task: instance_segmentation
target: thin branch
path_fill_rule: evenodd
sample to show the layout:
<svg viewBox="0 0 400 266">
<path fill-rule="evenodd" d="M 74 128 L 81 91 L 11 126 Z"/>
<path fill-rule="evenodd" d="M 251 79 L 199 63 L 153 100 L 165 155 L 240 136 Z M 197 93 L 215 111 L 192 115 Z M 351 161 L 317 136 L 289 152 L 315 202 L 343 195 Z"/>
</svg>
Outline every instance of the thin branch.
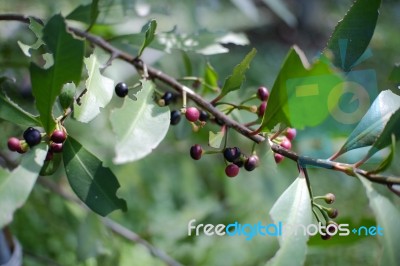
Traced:
<svg viewBox="0 0 400 266">
<path fill-rule="evenodd" d="M 108 218 L 101 218 L 102 223 L 109 229 L 116 234 L 132 242 L 139 244 L 143 246 L 154 256 L 158 258 L 162 261 L 167 265 L 172 266 L 183 266 L 181 264 L 169 256 L 163 251 L 157 248 L 152 245 L 147 241 L 131 230 L 116 222 Z M 58 184 L 48 179 L 43 177 L 39 177 L 37 183 L 50 190 L 54 193 L 69 201 L 76 203 L 84 209 L 89 210 L 77 197 L 75 197 L 66 191 Z"/>
<path fill-rule="evenodd" d="M 232 128 L 244 136 L 257 143 L 265 142 L 266 138 L 258 134 L 258 131 L 254 131 L 248 127 L 237 122 L 226 115 L 210 103 L 174 78 L 155 68 L 145 65 L 143 61 L 126 53 L 113 46 L 102 38 L 82 30 L 68 26 L 68 30 L 77 36 L 82 38 L 110 53 L 113 57 L 118 58 L 131 64 L 139 71 L 143 71 L 146 69 L 150 78 L 159 80 L 180 93 L 186 92 L 188 98 L 190 99 L 200 107 L 213 115 L 218 120 L 223 122 L 228 128 Z M 299 155 L 276 144 L 270 142 L 272 151 L 280 154 L 304 166 L 312 166 L 329 169 L 342 172 L 352 177 L 357 173 L 376 183 L 387 184 L 400 184 L 400 177 L 390 176 L 386 176 L 378 174 L 372 174 L 353 165 L 327 160 L 313 158 Z M 29 16 L 14 14 L 0 14 L 0 20 L 14 20 L 29 23 Z M 42 20 L 35 18 L 38 22 Z"/>
</svg>

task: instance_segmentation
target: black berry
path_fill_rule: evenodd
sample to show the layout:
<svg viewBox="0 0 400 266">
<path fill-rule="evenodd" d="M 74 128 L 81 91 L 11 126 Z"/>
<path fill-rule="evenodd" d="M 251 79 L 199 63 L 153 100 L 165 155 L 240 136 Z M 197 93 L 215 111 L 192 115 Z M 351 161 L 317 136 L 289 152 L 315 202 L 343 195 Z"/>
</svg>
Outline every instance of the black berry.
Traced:
<svg viewBox="0 0 400 266">
<path fill-rule="evenodd" d="M 258 156 L 257 155 L 253 155 L 251 156 L 245 161 L 244 168 L 248 171 L 252 171 L 258 166 L 259 160 Z"/>
<path fill-rule="evenodd" d="M 181 112 L 177 110 L 173 110 L 171 111 L 170 120 L 170 124 L 172 125 L 176 125 L 180 122 L 181 118 Z"/>
<path fill-rule="evenodd" d="M 240 168 L 244 166 L 244 160 L 240 157 L 233 162 L 235 165 L 236 165 Z"/>
<path fill-rule="evenodd" d="M 66 133 L 62 130 L 55 130 L 52 134 L 50 139 L 54 142 L 57 143 L 63 143 L 66 139 L 67 138 Z"/>
<path fill-rule="evenodd" d="M 240 168 L 235 164 L 231 164 L 229 165 L 225 168 L 225 172 L 228 177 L 234 177 L 238 175 Z"/>
<path fill-rule="evenodd" d="M 186 110 L 186 111 L 185 115 L 188 121 L 193 122 L 197 121 L 199 119 L 200 115 L 200 111 L 195 107 L 188 107 Z"/>
<path fill-rule="evenodd" d="M 123 82 L 120 82 L 116 84 L 115 88 L 115 92 L 117 95 L 118 96 L 122 98 L 126 96 L 128 93 L 128 88 L 127 84 Z"/>
<path fill-rule="evenodd" d="M 262 101 L 267 101 L 269 97 L 269 92 L 267 88 L 262 86 L 258 88 L 257 94 L 258 98 Z"/>
<path fill-rule="evenodd" d="M 171 92 L 165 92 L 163 96 L 162 97 L 163 101 L 164 99 L 164 105 L 169 105 L 174 99 L 175 98 L 173 93 Z"/>
<path fill-rule="evenodd" d="M 28 127 L 30 128 L 26 129 L 24 133 L 23 132 L 23 137 L 28 145 L 31 147 L 36 145 L 40 143 L 41 141 L 41 135 L 40 131 L 32 127 Z"/>
<path fill-rule="evenodd" d="M 196 144 L 192 146 L 190 150 L 190 156 L 195 160 L 199 160 L 201 158 L 203 151 L 202 147 L 198 144 Z"/>
<path fill-rule="evenodd" d="M 204 122 L 207 121 L 209 116 L 207 112 L 203 110 L 202 111 L 201 109 L 200 114 L 199 120 Z"/>
<path fill-rule="evenodd" d="M 240 149 L 237 147 L 230 148 L 228 147 L 229 148 L 225 148 L 224 152 L 224 156 L 227 161 L 232 162 L 233 162 L 240 157 L 241 153 Z"/>
</svg>

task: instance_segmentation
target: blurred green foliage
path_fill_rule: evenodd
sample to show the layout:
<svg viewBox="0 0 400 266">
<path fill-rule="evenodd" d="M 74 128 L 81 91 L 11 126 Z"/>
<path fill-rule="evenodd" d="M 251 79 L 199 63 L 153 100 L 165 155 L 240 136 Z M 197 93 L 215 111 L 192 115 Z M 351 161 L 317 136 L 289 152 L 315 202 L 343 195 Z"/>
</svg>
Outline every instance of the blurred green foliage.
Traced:
<svg viewBox="0 0 400 266">
<path fill-rule="evenodd" d="M 224 174 L 224 163 L 220 155 L 210 155 L 197 162 L 189 158 L 189 147 L 195 143 L 206 145 L 209 133 L 187 134 L 187 138 L 177 140 L 176 129 L 171 127 L 167 137 L 151 155 L 135 163 L 111 167 L 122 185 L 118 195 L 128 202 L 128 213 L 114 212 L 110 217 L 132 230 L 185 265 L 263 265 L 277 251 L 278 245 L 276 238 L 258 236 L 249 242 L 242 237 L 187 237 L 187 223 L 194 218 L 199 223 L 225 224 L 237 221 L 242 223 L 271 222 L 268 212 L 277 198 L 298 174 L 295 163 L 286 160 L 276 168 L 269 154 L 264 157 L 262 165 L 252 173 L 242 172 L 235 179 L 228 179 Z M 136 32 L 150 19 L 156 18 L 160 31 L 170 31 L 175 25 L 179 32 L 191 33 L 205 28 L 211 31 L 229 30 L 245 32 L 250 40 L 250 46 L 228 46 L 231 52 L 210 57 L 187 53 L 192 60 L 193 75 L 203 76 L 203 67 L 208 60 L 218 73 L 221 81 L 253 46 L 259 51 L 247 73 L 245 89 L 230 97 L 236 97 L 253 92 L 258 85 L 272 86 L 285 55 L 292 43 L 298 44 L 311 60 L 324 47 L 334 26 L 352 3 L 348 0 L 330 2 L 316 1 L 284 1 L 288 9 L 297 19 L 297 26 L 291 28 L 280 17 L 264 4 L 257 2 L 258 17 L 253 19 L 246 10 L 241 10 L 233 3 L 238 1 L 216 0 L 194 1 L 141 1 L 109 0 L 103 2 L 99 22 L 111 22 L 116 24 L 94 26 L 93 32 L 107 37 Z M 24 207 L 17 212 L 11 228 L 22 244 L 25 252 L 24 265 L 162 265 L 161 261 L 151 255 L 143 246 L 126 241 L 104 227 L 96 216 L 37 185 Z M 315 196 L 333 192 L 338 200 L 334 205 L 339 211 L 338 223 L 344 222 L 355 226 L 376 224 L 363 188 L 358 181 L 342 174 L 318 169 L 309 169 Z M 376 265 L 380 252 L 377 237 L 336 237 L 329 241 L 323 241 L 317 236 L 310 239 L 306 265 Z M 376 30 L 370 46 L 374 56 L 359 65 L 356 69 L 375 69 L 380 89 L 395 88 L 387 79 L 394 63 L 400 61 L 398 30 L 400 4 L 396 1 L 384 1 Z M 32 110 L 33 103 L 27 69 L 28 61 L 16 44 L 18 40 L 33 44 L 33 38 L 24 25 L 13 22 L 0 22 L 0 74 L 16 77 L 16 86 L 6 91 L 27 110 Z M 0 13 L 20 13 L 47 18 L 60 11 L 65 16 L 77 6 L 88 1 L 13 0 L 0 2 Z M 88 147 L 108 160 L 113 149 L 108 143 L 110 127 L 103 119 L 112 107 L 107 107 L 100 116 L 88 125 L 74 123 L 74 129 Z M 321 151 L 329 155 L 344 142 L 339 139 L 326 138 L 323 127 L 316 130 L 300 132 L 293 149 L 300 152 Z M 180 77 L 186 74 L 180 51 L 173 51 L 169 54 L 149 53 L 144 57 L 170 75 Z M 0 121 L 1 143 L 1 155 L 5 154 L 6 138 L 20 133 L 20 129 L 12 127 L 8 122 Z M 132 68 L 117 61 L 113 66 L 120 76 L 132 83 L 137 80 Z M 252 144 L 247 140 L 230 131 L 230 141 L 249 153 Z M 52 179 L 68 188 L 64 173 L 60 170 Z M 13 155 L 12 160 L 18 162 L 19 158 Z M 350 159 L 359 154 L 351 152 Z M 389 195 L 396 203 L 400 201 Z"/>
</svg>

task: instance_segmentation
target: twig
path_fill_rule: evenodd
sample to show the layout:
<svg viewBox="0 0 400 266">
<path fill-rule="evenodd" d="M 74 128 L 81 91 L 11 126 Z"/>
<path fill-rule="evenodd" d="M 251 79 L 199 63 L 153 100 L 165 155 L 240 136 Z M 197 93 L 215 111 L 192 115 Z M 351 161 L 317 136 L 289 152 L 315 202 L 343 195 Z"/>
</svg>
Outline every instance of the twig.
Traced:
<svg viewBox="0 0 400 266">
<path fill-rule="evenodd" d="M 156 257 L 163 261 L 166 265 L 173 266 L 183 266 L 181 264 L 169 256 L 163 251 L 157 248 L 152 245 L 147 241 L 131 230 L 116 222 L 108 218 L 101 218 L 102 223 L 109 229 L 116 234 L 130 241 L 141 245 L 148 249 L 151 254 Z M 54 193 L 69 201 L 74 202 L 80 205 L 84 209 L 89 210 L 77 197 L 75 197 L 66 191 L 60 186 L 58 184 L 43 177 L 38 177 L 38 183 L 44 187 L 48 188 L 50 190 Z"/>
<path fill-rule="evenodd" d="M 246 126 L 241 124 L 227 116 L 219 110 L 211 103 L 207 101 L 174 78 L 155 68 L 145 65 L 141 60 L 126 53 L 113 46 L 102 38 L 76 28 L 68 27 L 68 30 L 77 36 L 85 39 L 91 43 L 101 48 L 115 57 L 132 64 L 138 71 L 143 71 L 146 69 L 150 78 L 159 80 L 180 93 L 186 92 L 188 98 L 190 99 L 200 107 L 213 115 L 218 120 L 223 122 L 226 126 L 234 129 L 239 133 L 257 143 L 262 143 L 266 138 Z M 351 164 L 341 163 L 329 160 L 318 159 L 299 155 L 292 151 L 286 149 L 277 144 L 271 143 L 271 148 L 273 152 L 278 153 L 296 162 L 300 163 L 304 167 L 308 165 L 342 172 L 352 177 L 357 173 L 376 183 L 387 184 L 400 184 L 400 177 L 379 175 L 380 174 L 372 174 Z M 29 16 L 14 14 L 0 14 L 0 20 L 14 20 L 29 23 Z M 34 19 L 41 22 L 39 18 Z"/>
</svg>

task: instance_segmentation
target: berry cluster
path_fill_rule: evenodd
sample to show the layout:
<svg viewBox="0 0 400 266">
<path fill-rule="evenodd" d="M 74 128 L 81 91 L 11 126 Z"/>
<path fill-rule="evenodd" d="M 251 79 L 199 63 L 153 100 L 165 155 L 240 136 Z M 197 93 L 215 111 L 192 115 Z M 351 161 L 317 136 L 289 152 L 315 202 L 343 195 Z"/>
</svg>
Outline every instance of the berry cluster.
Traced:
<svg viewBox="0 0 400 266">
<path fill-rule="evenodd" d="M 9 150 L 17 152 L 22 154 L 26 152 L 31 148 L 37 145 L 42 142 L 42 139 L 45 133 L 41 133 L 37 128 L 29 127 L 24 131 L 23 136 L 23 140 L 17 139 L 19 138 L 13 137 L 9 138 L 7 143 Z M 46 158 L 46 162 L 52 159 L 54 153 L 61 153 L 63 148 L 63 144 L 68 136 L 62 126 L 62 129 L 58 129 L 54 130 L 50 137 L 49 142 L 49 149 Z"/>
<path fill-rule="evenodd" d="M 248 171 L 252 171 L 259 165 L 259 160 L 258 156 L 254 154 L 250 156 L 247 156 L 242 153 L 238 147 L 226 147 L 222 152 L 225 160 L 228 164 L 225 169 L 225 174 L 229 177 L 233 177 L 237 176 L 239 172 L 241 167 L 243 167 Z M 198 144 L 194 144 L 190 149 L 190 156 L 195 160 L 199 160 L 203 154 L 208 153 Z"/>
<path fill-rule="evenodd" d="M 331 193 L 329 193 L 325 194 L 327 195 L 314 197 L 313 203 L 313 207 L 317 209 L 322 215 L 324 218 L 326 225 L 326 231 L 321 234 L 321 238 L 324 240 L 327 240 L 331 238 L 336 232 L 338 227 L 337 223 L 330 219 L 335 219 L 338 215 L 338 210 L 335 208 L 328 207 L 315 203 L 315 200 L 321 199 L 325 201 L 326 204 L 333 204 L 335 201 L 335 195 Z M 320 221 L 320 220 L 316 213 L 315 214 L 315 215 L 318 221 Z"/>
<path fill-rule="evenodd" d="M 272 141 L 274 141 L 275 142 L 284 148 L 290 150 L 292 147 L 292 142 L 296 136 L 297 132 L 296 129 L 292 128 L 288 128 L 283 132 L 284 133 Z M 282 162 L 285 157 L 283 155 L 276 153 L 274 155 L 275 162 L 278 163 Z"/>
</svg>

